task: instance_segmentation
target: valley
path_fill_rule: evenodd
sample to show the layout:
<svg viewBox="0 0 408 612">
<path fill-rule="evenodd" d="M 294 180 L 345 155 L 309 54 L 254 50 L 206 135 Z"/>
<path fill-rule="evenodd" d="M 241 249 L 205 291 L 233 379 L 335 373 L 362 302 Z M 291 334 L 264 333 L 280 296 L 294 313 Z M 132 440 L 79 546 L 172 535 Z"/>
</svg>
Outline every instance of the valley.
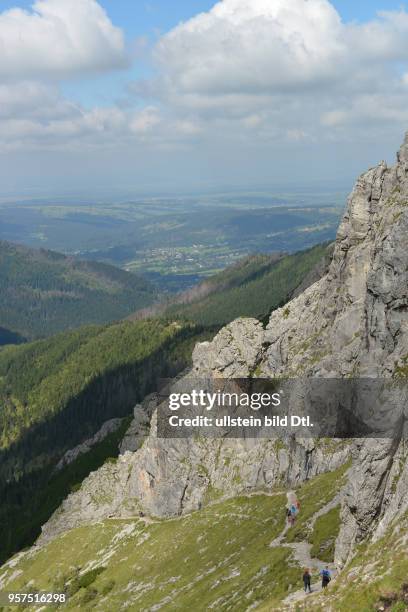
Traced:
<svg viewBox="0 0 408 612">
<path fill-rule="evenodd" d="M 95 260 L 118 266 L 126 270 L 143 274 L 152 280 L 162 292 L 175 292 L 183 290 L 253 253 L 290 252 L 302 250 L 333 239 L 344 204 L 344 193 L 332 192 L 269 194 L 228 195 L 141 199 L 112 203 L 108 202 L 66 201 L 43 200 L 0 203 L 0 239 L 54 250 L 83 259 Z"/>
<path fill-rule="evenodd" d="M 361 379 L 397 379 L 402 386 L 387 401 L 400 401 L 406 373 L 408 342 L 406 321 L 407 275 L 406 271 L 408 133 L 392 167 L 382 162 L 361 175 L 349 199 L 333 245 L 327 242 L 300 252 L 249 256 L 174 298 L 139 309 L 123 321 L 99 326 L 84 326 L 40 341 L 0 348 L 1 441 L 0 462 L 2 566 L 0 570 L 0 589 L 56 590 L 68 596 L 67 609 L 190 610 L 323 610 L 347 612 L 351 609 L 403 611 L 408 603 L 407 506 L 408 469 L 406 440 L 398 427 L 383 438 L 347 435 L 344 439 L 289 436 L 252 438 L 160 437 L 157 414 L 164 397 L 158 386 L 158 377 L 171 377 L 170 390 L 182 385 L 192 374 L 202 380 L 265 378 L 272 383 L 283 378 L 294 379 L 296 408 L 308 394 L 308 378 Z M 305 565 L 311 566 L 313 591 L 306 595 L 300 588 Z M 326 590 L 317 586 L 321 569 L 329 566 L 332 579 Z M 110 419 L 120 419 L 110 431 L 106 426 Z"/>
<path fill-rule="evenodd" d="M 293 0 L 6 0 L 0 3 L 0 431 L 0 612 L 408 612 L 408 5 L 399 1 Z"/>
</svg>

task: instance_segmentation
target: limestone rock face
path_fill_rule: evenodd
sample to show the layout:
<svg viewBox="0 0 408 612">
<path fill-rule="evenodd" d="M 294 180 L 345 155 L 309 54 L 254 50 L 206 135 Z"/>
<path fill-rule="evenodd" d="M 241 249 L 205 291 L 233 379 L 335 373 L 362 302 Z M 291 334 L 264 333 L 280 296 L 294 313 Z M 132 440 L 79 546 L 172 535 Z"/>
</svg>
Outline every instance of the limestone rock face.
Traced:
<svg viewBox="0 0 408 612">
<path fill-rule="evenodd" d="M 219 332 L 212 342 L 197 343 L 193 353 L 193 371 L 198 375 L 205 376 L 211 374 L 217 377 L 230 378 L 244 378 L 249 376 L 255 368 L 259 357 L 259 353 L 264 337 L 264 331 L 261 323 L 255 319 L 246 318 L 236 320 L 225 327 Z"/>
<path fill-rule="evenodd" d="M 70 495 L 43 528 L 37 544 L 42 544 L 63 532 L 80 525 L 111 517 L 135 517 L 141 512 L 158 517 L 169 517 L 195 510 L 216 499 L 233 496 L 243 492 L 265 490 L 281 483 L 294 484 L 305 480 L 325 471 L 335 470 L 346 462 L 349 455 L 349 445 L 338 442 L 335 449 L 331 444 L 326 448 L 323 443 L 316 445 L 312 439 L 292 441 L 240 439 L 242 440 L 203 439 L 198 441 L 193 439 L 157 439 L 157 413 L 153 414 L 150 434 L 137 452 L 125 451 L 116 462 L 109 462 L 85 479 L 80 490 Z"/>
<path fill-rule="evenodd" d="M 143 403 L 135 406 L 133 419 L 120 445 L 119 450 L 122 455 L 127 451 L 134 452 L 141 447 L 149 433 L 150 427 L 150 421 L 154 410 L 157 406 L 158 400 L 157 394 L 151 394 L 144 399 Z"/>
<path fill-rule="evenodd" d="M 193 352 L 193 376 L 235 378 L 248 376 L 323 377 L 391 377 L 408 371 L 408 136 L 397 156 L 397 164 L 390 168 L 383 162 L 360 177 L 350 197 L 336 240 L 331 261 L 324 276 L 282 308 L 272 313 L 266 329 L 256 319 L 240 319 L 223 328 L 212 341 L 198 344 Z M 122 453 L 116 464 L 107 464 L 86 479 L 79 491 L 69 496 L 63 505 L 44 527 L 42 540 L 75 525 L 114 514 L 120 516 L 139 511 L 161 516 L 171 516 L 196 509 L 215 498 L 284 484 L 293 485 L 319 473 L 334 469 L 345 462 L 351 453 L 353 460 L 342 508 L 342 526 L 335 550 L 339 566 L 347 560 L 356 541 L 368 536 L 379 537 L 393 520 L 408 508 L 408 472 L 404 442 L 400 440 L 355 440 L 352 444 L 337 443 L 327 448 L 310 440 L 259 440 L 161 439 L 157 437 L 157 418 L 153 413 L 149 436 L 139 445 L 140 423 L 133 423 L 122 445 Z"/>
<path fill-rule="evenodd" d="M 74 448 L 67 451 L 58 463 L 55 469 L 58 471 L 65 467 L 77 459 L 82 454 L 89 452 L 93 446 L 104 440 L 107 436 L 117 430 L 120 426 L 123 419 L 117 418 L 105 422 L 96 434 L 91 438 L 86 440 Z"/>
</svg>

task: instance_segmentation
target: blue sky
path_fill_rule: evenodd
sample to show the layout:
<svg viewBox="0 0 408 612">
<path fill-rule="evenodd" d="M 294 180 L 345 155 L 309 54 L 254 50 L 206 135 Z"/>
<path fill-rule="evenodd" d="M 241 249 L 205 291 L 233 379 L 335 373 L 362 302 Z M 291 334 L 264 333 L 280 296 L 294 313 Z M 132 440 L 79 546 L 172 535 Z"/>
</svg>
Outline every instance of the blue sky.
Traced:
<svg viewBox="0 0 408 612">
<path fill-rule="evenodd" d="M 5 51 L 0 58 L 0 181 L 5 191 L 51 188 L 62 191 L 75 182 L 87 191 L 98 185 L 178 191 L 229 186 L 252 188 L 293 180 L 318 182 L 322 176 L 334 182 L 351 182 L 356 173 L 384 157 L 391 161 L 408 123 L 408 14 L 399 1 L 285 0 L 225 0 L 219 3 L 202 0 L 40 0 L 33 13 L 33 2 L 6 0 L 0 3 L 0 43 Z M 25 9 L 11 18 L 8 9 Z"/>
<path fill-rule="evenodd" d="M 216 3 L 212 1 L 200 0 L 101 0 L 100 4 L 107 10 L 113 22 L 121 26 L 130 37 L 149 34 L 153 36 L 155 30 L 167 31 L 176 25 L 200 12 L 208 10 Z M 333 0 L 333 4 L 344 20 L 366 20 L 373 17 L 377 10 L 388 10 L 397 9 L 405 4 L 404 2 L 389 0 L 380 1 L 376 0 Z M 33 1 L 27 0 L 23 1 L 1 0 L 0 5 L 1 10 L 17 7 L 28 9 L 32 6 Z"/>
</svg>

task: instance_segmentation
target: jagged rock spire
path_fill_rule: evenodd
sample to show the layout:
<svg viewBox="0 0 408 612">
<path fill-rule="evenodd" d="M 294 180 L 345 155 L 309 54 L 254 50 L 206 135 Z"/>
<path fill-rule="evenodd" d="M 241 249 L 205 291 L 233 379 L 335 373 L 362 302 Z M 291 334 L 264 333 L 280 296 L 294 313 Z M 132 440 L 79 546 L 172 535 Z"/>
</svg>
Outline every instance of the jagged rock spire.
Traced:
<svg viewBox="0 0 408 612">
<path fill-rule="evenodd" d="M 399 163 L 406 164 L 408 164 L 408 130 L 405 134 L 405 136 L 404 141 L 397 155 L 397 159 Z"/>
</svg>

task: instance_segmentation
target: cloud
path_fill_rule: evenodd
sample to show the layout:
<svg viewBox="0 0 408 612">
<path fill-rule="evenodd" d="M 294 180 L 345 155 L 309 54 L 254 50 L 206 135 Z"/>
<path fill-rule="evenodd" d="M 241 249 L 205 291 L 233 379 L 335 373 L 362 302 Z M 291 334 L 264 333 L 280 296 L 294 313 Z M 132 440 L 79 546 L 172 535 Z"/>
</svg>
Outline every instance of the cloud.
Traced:
<svg viewBox="0 0 408 612">
<path fill-rule="evenodd" d="M 106 13 L 96 0 L 39 0 L 32 5 L 31 12 L 16 8 L 0 13 L 0 78 L 27 79 L 50 77 L 61 78 L 71 75 L 77 75 L 83 73 L 98 72 L 126 66 L 125 46 L 123 33 L 111 23 Z"/>
<path fill-rule="evenodd" d="M 129 147 L 143 147 L 176 148 L 196 137 L 201 131 L 200 125 L 186 119 L 167 117 L 164 122 L 159 108 L 154 106 L 136 109 L 132 108 L 121 108 L 115 105 L 86 108 L 79 104 L 75 104 L 66 99 L 56 86 L 29 81 L 18 83 L 10 83 L 0 86 L 0 152 L 42 150 L 82 152 L 86 150 L 98 151 L 102 150 L 123 149 Z"/>
<path fill-rule="evenodd" d="M 160 40 L 155 50 L 155 57 L 161 76 L 155 89 L 171 104 L 209 117 L 226 113 L 233 117 L 258 116 L 260 111 L 272 121 L 281 121 L 285 124 L 282 134 L 291 134 L 290 130 L 310 132 L 299 126 L 299 122 L 329 127 L 340 123 L 349 113 L 340 104 L 350 105 L 350 100 L 384 91 L 391 93 L 393 100 L 399 107 L 401 101 L 395 98 L 406 95 L 407 72 L 403 77 L 397 73 L 408 64 L 408 15 L 404 10 L 379 12 L 374 20 L 362 24 L 344 23 L 335 9 L 327 0 L 224 0 L 217 3 L 209 12 L 200 14 L 173 29 Z M 294 113 L 292 126 L 285 130 L 291 113 Z M 396 121 L 402 115 L 395 112 Z"/>
<path fill-rule="evenodd" d="M 76 108 L 74 104 L 62 98 L 57 87 L 34 81 L 24 81 L 15 83 L 6 83 L 0 84 L 0 119 L 34 118 L 44 120 L 48 118 L 55 119 L 60 119 L 71 115 L 74 109 Z"/>
<path fill-rule="evenodd" d="M 237 151 L 247 152 L 254 164 L 272 149 L 296 151 L 332 142 L 375 141 L 377 134 L 402 132 L 408 125 L 408 14 L 402 10 L 381 12 L 372 20 L 365 23 L 344 23 L 329 0 L 222 0 L 210 10 L 182 23 L 160 38 L 153 51 L 155 74 L 128 85 L 128 96 L 117 104 L 87 108 L 65 99 L 55 80 L 88 72 L 96 72 L 122 66 L 126 60 L 125 44 L 121 31 L 114 27 L 96 0 L 42 0 L 34 4 L 31 12 L 16 9 L 0 14 L 0 44 L 7 52 L 0 54 L 0 73 L 4 78 L 0 90 L 0 149 L 86 150 L 88 146 L 95 151 L 129 148 L 143 153 L 147 148 L 164 150 L 190 148 L 193 155 L 211 157 L 210 151 L 224 151 L 225 166 Z"/>
<path fill-rule="evenodd" d="M 161 39 L 156 48 L 156 58 L 171 85 L 180 92 L 187 94 L 223 95 L 232 93 L 242 95 L 289 91 L 299 87 L 331 80 L 333 67 L 347 51 L 342 33 L 343 27 L 339 16 L 330 3 L 324 0 L 225 0 L 216 4 L 210 12 L 201 14 L 175 28 Z"/>
<path fill-rule="evenodd" d="M 154 107 L 147 107 L 140 112 L 134 115 L 130 123 L 130 130 L 135 133 L 145 133 L 152 129 L 155 126 L 160 123 L 160 118 L 158 110 Z"/>
</svg>

